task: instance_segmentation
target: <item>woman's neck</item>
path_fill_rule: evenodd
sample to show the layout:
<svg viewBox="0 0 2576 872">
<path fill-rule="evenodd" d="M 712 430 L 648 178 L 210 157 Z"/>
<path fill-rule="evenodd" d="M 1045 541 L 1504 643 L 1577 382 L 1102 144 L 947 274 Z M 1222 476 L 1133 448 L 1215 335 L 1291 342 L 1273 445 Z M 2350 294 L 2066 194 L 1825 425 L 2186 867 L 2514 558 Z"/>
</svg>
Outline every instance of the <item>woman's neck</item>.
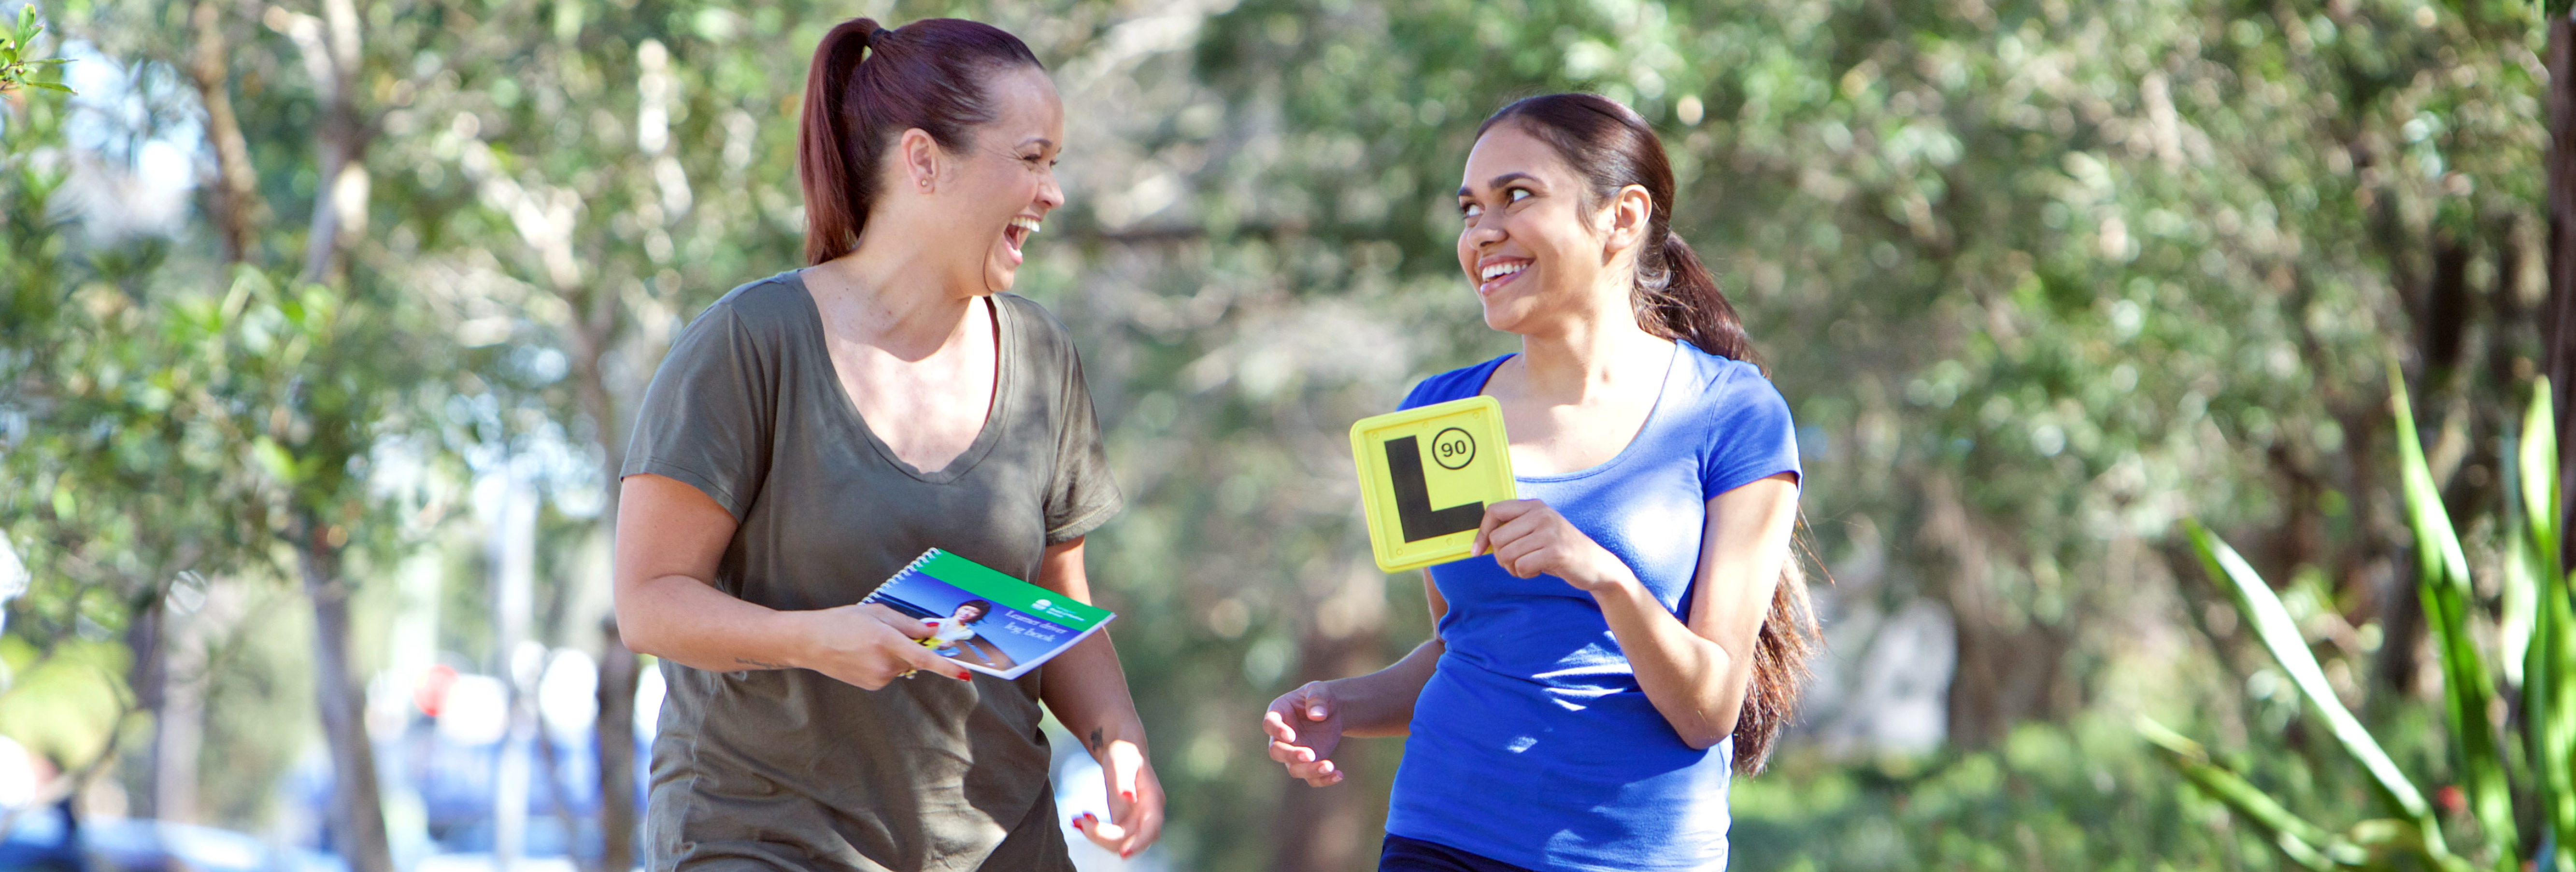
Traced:
<svg viewBox="0 0 2576 872">
<path fill-rule="evenodd" d="M 969 307 L 977 295 L 951 286 L 948 265 L 934 262 L 928 246 L 863 236 L 861 245 L 851 253 L 814 267 L 824 281 L 807 283 L 820 300 L 828 298 L 827 316 L 859 340 L 880 346 L 902 358 L 916 360 L 937 351 L 960 333 L 969 315 Z"/>
<path fill-rule="evenodd" d="M 1581 404 L 1587 399 L 1661 375 L 1672 348 L 1672 341 L 1648 333 L 1637 324 L 1634 314 L 1621 311 L 1589 311 L 1561 320 L 1555 329 L 1524 334 L 1521 362 L 1523 388 L 1534 398 L 1552 404 Z"/>
</svg>

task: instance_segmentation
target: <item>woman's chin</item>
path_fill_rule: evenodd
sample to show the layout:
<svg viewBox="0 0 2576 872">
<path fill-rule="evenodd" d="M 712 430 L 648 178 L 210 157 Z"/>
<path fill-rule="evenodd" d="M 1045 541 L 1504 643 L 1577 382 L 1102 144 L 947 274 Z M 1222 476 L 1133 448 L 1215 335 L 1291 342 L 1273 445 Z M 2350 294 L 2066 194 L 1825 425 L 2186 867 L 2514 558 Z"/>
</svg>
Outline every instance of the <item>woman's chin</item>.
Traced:
<svg viewBox="0 0 2576 872">
<path fill-rule="evenodd" d="M 1484 321 L 1493 330 L 1508 333 L 1522 332 L 1514 328 L 1528 322 L 1531 308 L 1526 300 L 1496 300 L 1489 298 L 1482 300 Z"/>
<path fill-rule="evenodd" d="M 1016 280 L 1016 268 L 995 264 L 988 264 L 986 272 L 986 287 L 989 293 L 999 293 L 1011 290 Z"/>
</svg>

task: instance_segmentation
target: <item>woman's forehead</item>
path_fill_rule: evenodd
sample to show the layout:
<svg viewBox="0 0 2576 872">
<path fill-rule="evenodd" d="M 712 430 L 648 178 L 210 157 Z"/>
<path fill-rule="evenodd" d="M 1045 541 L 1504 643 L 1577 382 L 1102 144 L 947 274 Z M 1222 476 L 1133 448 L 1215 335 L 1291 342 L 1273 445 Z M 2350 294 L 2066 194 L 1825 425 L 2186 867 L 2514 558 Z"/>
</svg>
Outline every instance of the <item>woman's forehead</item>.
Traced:
<svg viewBox="0 0 2576 872">
<path fill-rule="evenodd" d="M 996 109 L 996 116 L 990 127 L 1004 136 L 1008 145 L 1016 146 L 1031 138 L 1041 138 L 1060 144 L 1063 138 L 1064 112 L 1061 100 L 1051 80 L 1042 70 L 1032 67 L 995 72 L 988 84 Z"/>
<path fill-rule="evenodd" d="M 1497 180 L 1516 173 L 1537 177 L 1544 181 L 1560 180 L 1571 173 L 1553 147 L 1515 124 L 1503 123 L 1487 131 L 1473 147 L 1463 170 L 1462 184 L 1469 189 L 1480 189 L 1491 185 Z"/>
</svg>

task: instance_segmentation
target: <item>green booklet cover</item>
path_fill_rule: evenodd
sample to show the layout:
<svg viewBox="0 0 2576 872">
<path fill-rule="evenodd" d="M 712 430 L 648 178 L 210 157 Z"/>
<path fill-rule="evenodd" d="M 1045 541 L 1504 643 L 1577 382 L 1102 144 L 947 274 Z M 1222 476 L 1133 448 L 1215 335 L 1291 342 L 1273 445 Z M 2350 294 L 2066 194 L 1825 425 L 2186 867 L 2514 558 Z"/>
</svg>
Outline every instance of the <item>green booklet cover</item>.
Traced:
<svg viewBox="0 0 2576 872">
<path fill-rule="evenodd" d="M 970 669 L 1014 680 L 1084 639 L 1116 616 L 1111 612 L 1006 575 L 961 556 L 933 547 L 876 589 L 862 601 L 881 604 L 928 624 L 934 633 L 922 642 L 941 656 Z"/>
</svg>

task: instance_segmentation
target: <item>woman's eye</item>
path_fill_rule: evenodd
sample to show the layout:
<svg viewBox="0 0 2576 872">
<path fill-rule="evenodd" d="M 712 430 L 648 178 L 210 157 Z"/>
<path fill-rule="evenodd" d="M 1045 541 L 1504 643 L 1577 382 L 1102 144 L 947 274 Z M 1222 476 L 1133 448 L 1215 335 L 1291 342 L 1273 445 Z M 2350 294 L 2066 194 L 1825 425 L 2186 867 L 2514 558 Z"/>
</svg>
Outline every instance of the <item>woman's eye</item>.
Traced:
<svg viewBox="0 0 2576 872">
<path fill-rule="evenodd" d="M 1461 205 L 1461 211 L 1462 217 L 1471 219 L 1476 217 L 1481 214 L 1483 208 L 1479 205 L 1470 203 Z"/>
<path fill-rule="evenodd" d="M 1531 194 L 1528 190 L 1516 188 L 1510 190 L 1507 194 L 1507 200 L 1511 202 L 1517 202 L 1530 196 Z"/>
</svg>

